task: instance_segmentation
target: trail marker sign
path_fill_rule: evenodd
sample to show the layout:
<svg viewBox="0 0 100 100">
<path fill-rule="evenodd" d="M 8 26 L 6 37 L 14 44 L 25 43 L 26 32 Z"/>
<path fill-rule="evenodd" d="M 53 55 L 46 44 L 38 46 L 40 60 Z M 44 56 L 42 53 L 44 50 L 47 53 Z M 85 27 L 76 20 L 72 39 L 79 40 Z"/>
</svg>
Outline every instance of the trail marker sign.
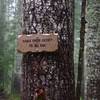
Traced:
<svg viewBox="0 0 100 100">
<path fill-rule="evenodd" d="M 50 34 L 36 34 L 22 35 L 18 35 L 18 40 L 17 38 L 18 41 L 17 46 L 17 50 L 22 53 L 31 52 L 44 52 L 42 51 L 49 52 L 53 52 L 57 50 L 58 48 L 58 34 L 56 33 L 52 33 Z"/>
</svg>

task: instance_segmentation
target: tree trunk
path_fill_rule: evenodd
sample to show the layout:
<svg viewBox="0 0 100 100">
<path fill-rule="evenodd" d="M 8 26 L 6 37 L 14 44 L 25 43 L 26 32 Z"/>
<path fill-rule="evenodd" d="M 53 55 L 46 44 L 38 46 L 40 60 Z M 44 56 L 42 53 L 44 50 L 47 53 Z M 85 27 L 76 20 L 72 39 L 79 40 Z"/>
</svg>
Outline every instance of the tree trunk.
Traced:
<svg viewBox="0 0 100 100">
<path fill-rule="evenodd" d="M 78 69 L 78 74 L 77 78 L 78 76 L 77 81 L 76 94 L 76 100 L 80 100 L 81 94 L 82 84 L 83 86 L 82 81 L 83 81 L 84 67 L 84 44 L 85 40 L 84 42 L 85 38 L 85 26 L 86 22 L 85 18 L 86 12 L 86 0 L 82 0 L 82 4 L 81 13 L 81 23 L 80 36 L 80 43 L 79 56 Z"/>
<path fill-rule="evenodd" d="M 45 52 L 39 53 L 27 53 L 23 55 L 22 69 L 23 75 L 22 74 L 23 79 L 23 83 L 22 100 L 75 100 L 75 91 L 74 72 L 74 63 L 73 59 L 74 37 L 74 0 L 48 0 L 24 0 L 23 3 L 23 33 L 25 34 L 50 33 L 55 32 L 59 34 L 59 48 L 56 52 L 50 53 Z M 37 97 L 37 94 L 40 94 L 40 91 L 42 91 L 42 98 L 41 96 Z"/>
<path fill-rule="evenodd" d="M 85 57 L 86 61 L 86 77 L 85 92 L 85 100 L 100 100 L 100 0 L 90 0 L 88 1 L 87 14 L 87 18 L 88 24 L 86 38 L 86 44 L 85 42 L 86 48 L 85 53 L 86 59 Z"/>
<path fill-rule="evenodd" d="M 4 61 L 4 47 L 5 49 L 4 45 L 5 41 L 4 42 L 4 37 L 6 28 L 6 24 L 4 23 L 6 23 L 5 18 L 6 20 L 6 13 L 5 15 L 6 9 L 6 4 L 5 0 L 0 0 L 0 89 L 2 90 L 4 88 L 5 74 L 4 76 L 5 72 Z"/>
</svg>

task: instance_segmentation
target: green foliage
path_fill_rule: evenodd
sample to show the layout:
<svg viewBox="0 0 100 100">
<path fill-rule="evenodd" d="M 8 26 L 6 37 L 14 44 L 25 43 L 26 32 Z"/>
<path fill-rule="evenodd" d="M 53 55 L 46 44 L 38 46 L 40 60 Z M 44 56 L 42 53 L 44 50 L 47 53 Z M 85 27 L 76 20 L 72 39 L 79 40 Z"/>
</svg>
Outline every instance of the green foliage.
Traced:
<svg viewBox="0 0 100 100">
<path fill-rule="evenodd" d="M 6 16 L 5 18 L 6 13 L 5 11 L 6 7 L 5 4 L 5 0 L 0 0 L 0 88 L 3 88 L 4 84 L 4 64 L 3 66 L 4 62 L 4 45 L 5 43 L 4 38 L 6 31 L 6 20 L 5 22 Z"/>
<path fill-rule="evenodd" d="M 83 100 L 82 96 L 81 98 L 80 96 L 80 100 Z"/>
<path fill-rule="evenodd" d="M 16 94 L 12 94 L 14 95 L 10 95 L 8 100 L 20 100 L 20 95 Z"/>
<path fill-rule="evenodd" d="M 16 12 L 15 5 L 16 7 L 17 0 L 16 1 L 16 2 L 13 0 L 0 0 L 0 47 L 1 45 L 0 52 L 0 88 L 2 88 L 8 93 L 12 92 L 11 91 L 12 77 L 12 73 L 14 69 L 15 63 L 15 52 L 16 40 L 16 36 L 19 29 L 17 28 L 18 26 L 18 20 L 16 16 L 17 16 L 15 12 Z"/>
</svg>

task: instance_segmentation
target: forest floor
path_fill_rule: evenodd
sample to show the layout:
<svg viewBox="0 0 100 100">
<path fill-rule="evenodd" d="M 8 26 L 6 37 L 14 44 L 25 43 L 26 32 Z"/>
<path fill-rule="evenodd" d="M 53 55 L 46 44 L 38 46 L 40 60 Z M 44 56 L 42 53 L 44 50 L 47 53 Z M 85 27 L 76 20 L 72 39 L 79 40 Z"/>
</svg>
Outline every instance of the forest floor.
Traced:
<svg viewBox="0 0 100 100">
<path fill-rule="evenodd" d="M 0 92 L 0 100 L 8 100 L 6 94 L 4 92 Z"/>
</svg>

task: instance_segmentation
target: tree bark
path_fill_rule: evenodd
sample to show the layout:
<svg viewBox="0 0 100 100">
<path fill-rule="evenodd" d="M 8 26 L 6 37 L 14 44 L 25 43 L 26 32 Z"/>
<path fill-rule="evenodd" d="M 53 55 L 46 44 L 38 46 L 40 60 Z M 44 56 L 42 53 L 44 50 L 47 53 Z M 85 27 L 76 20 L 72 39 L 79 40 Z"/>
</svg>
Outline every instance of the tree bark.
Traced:
<svg viewBox="0 0 100 100">
<path fill-rule="evenodd" d="M 86 67 L 86 74 L 85 78 L 86 76 L 85 92 L 85 100 L 100 100 L 100 0 L 90 0 L 88 1 L 87 14 L 87 19 L 88 23 L 87 28 L 86 40 L 85 44 L 86 48 L 85 51 Z"/>
<path fill-rule="evenodd" d="M 46 100 L 75 100 L 75 94 L 74 65 L 73 57 L 74 39 L 74 0 L 28 0 L 30 1 L 24 0 L 23 3 L 23 33 L 26 34 L 38 34 L 36 33 L 42 34 L 55 32 L 59 34 L 59 48 L 56 52 L 50 53 L 45 52 L 39 53 L 30 53 L 30 52 L 23 55 L 22 69 L 23 73 L 23 83 L 22 100 L 36 100 L 37 92 L 38 89 L 40 92 L 41 88 L 45 94 Z M 45 100 L 45 99 L 41 99 L 41 100 Z"/>
</svg>

